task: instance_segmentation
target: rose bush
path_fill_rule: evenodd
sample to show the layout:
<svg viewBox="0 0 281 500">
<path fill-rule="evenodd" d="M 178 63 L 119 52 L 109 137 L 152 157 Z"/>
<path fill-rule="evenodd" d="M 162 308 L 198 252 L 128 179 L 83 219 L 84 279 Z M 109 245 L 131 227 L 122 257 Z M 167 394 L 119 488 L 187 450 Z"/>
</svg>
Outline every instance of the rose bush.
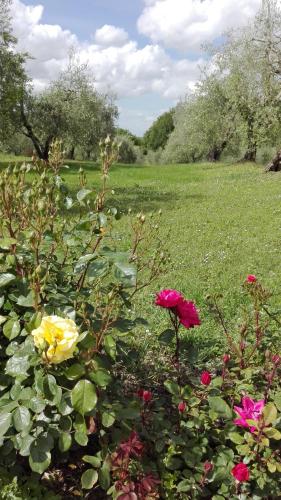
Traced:
<svg viewBox="0 0 281 500">
<path fill-rule="evenodd" d="M 79 171 L 79 191 L 70 191 L 63 179 L 61 145 L 53 144 L 48 165 L 34 160 L 33 164 L 3 171 L 0 177 L 0 266 L 0 318 L 1 340 L 0 363 L 0 467 L 16 477 L 41 478 L 43 483 L 60 495 L 63 490 L 68 498 L 109 498 L 125 500 L 178 499 L 278 498 L 280 494 L 281 460 L 280 448 L 281 430 L 280 338 L 275 332 L 280 326 L 278 316 L 270 305 L 270 295 L 254 274 L 246 277 L 242 289 L 250 301 L 236 332 L 229 331 L 219 304 L 219 296 L 208 297 L 208 306 L 218 321 L 223 335 L 221 359 L 211 359 L 205 367 L 187 362 L 183 347 L 188 329 L 195 333 L 204 319 L 194 303 L 177 290 L 165 289 L 156 294 L 155 307 L 167 318 L 168 328 L 158 336 L 159 348 L 166 352 L 165 379 L 155 380 L 148 376 L 135 381 L 125 369 L 131 359 L 126 337 L 144 320 L 132 315 L 132 303 L 137 292 L 152 284 L 165 268 L 166 259 L 159 233 L 159 215 L 147 218 L 144 214 L 130 215 L 132 245 L 127 251 L 119 250 L 115 227 L 120 216 L 115 208 L 106 205 L 108 176 L 111 164 L 116 160 L 117 146 L 108 139 L 102 145 L 102 180 L 100 189 L 88 187 L 85 172 Z"/>
</svg>

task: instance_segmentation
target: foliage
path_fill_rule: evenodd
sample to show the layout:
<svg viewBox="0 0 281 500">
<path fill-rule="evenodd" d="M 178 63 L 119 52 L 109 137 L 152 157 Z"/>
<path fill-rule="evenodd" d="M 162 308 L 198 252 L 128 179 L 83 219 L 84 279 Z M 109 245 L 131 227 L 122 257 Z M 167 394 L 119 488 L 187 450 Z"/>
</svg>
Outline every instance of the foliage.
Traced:
<svg viewBox="0 0 281 500">
<path fill-rule="evenodd" d="M 20 118 L 20 102 L 24 95 L 27 79 L 24 68 L 25 55 L 16 53 L 14 49 L 17 40 L 12 36 L 9 15 L 9 9 L 10 1 L 2 0 L 0 6 L 0 95 L 0 107 L 1 111 L 0 130 L 0 144 L 8 139 L 18 127 Z"/>
<path fill-rule="evenodd" d="M 40 499 L 45 500 L 58 500 L 61 498 L 56 495 L 51 493 L 50 490 L 45 489 L 38 481 L 37 477 L 28 478 L 28 481 L 24 480 L 21 478 L 17 477 L 16 472 L 8 473 L 6 469 L 0 468 L 0 496 L 1 500 L 36 500 Z"/>
<path fill-rule="evenodd" d="M 248 26 L 223 34 L 224 43 L 205 47 L 209 62 L 201 72 L 201 78 L 193 93 L 189 94 L 184 101 L 177 106 L 175 117 L 175 129 L 170 136 L 163 156 L 164 162 L 184 162 L 208 159 L 214 161 L 219 160 L 222 154 L 231 152 L 237 159 L 242 149 L 244 161 L 256 161 L 257 153 L 260 148 L 275 146 L 280 140 L 280 94 L 278 56 L 280 62 L 280 23 L 281 15 L 280 8 L 276 2 L 267 0 L 256 17 Z"/>
<path fill-rule="evenodd" d="M 48 163 L 37 161 L 31 165 L 9 168 L 1 173 L 0 185 L 1 195 L 1 271 L 0 275 L 2 348 L 1 353 L 0 433 L 2 449 L 1 464 L 7 468 L 20 467 L 22 472 L 28 468 L 38 474 L 63 464 L 71 454 L 75 454 L 78 469 L 72 482 L 77 489 L 88 489 L 96 485 L 106 490 L 109 486 L 109 451 L 126 433 L 135 405 L 122 396 L 122 388 L 114 376 L 113 367 L 122 350 L 123 339 L 136 325 L 130 314 L 132 300 L 136 293 L 150 284 L 163 271 L 165 259 L 159 234 L 158 216 L 148 219 L 141 213 L 131 219 L 132 237 L 131 247 L 120 251 L 114 229 L 115 222 L 120 217 L 115 207 L 105 206 L 109 169 L 118 156 L 118 146 L 108 138 L 102 144 L 102 181 L 100 190 L 96 193 L 87 185 L 86 176 L 81 168 L 79 175 L 79 190 L 71 194 L 61 176 L 62 158 L 61 143 L 57 141 L 52 145 Z"/>
<path fill-rule="evenodd" d="M 170 111 L 164 113 L 160 116 L 157 119 L 145 133 L 142 141 L 145 148 L 149 150 L 155 151 L 161 148 L 164 148 L 167 142 L 170 135 L 174 128 L 174 123 L 173 119 L 174 111 L 172 108 Z"/>
<path fill-rule="evenodd" d="M 118 136 L 122 136 L 129 137 L 135 146 L 141 146 L 142 142 L 142 139 L 131 132 L 129 130 L 121 128 L 117 128 L 116 131 L 116 135 Z"/>
<path fill-rule="evenodd" d="M 114 121 L 117 116 L 117 109 L 112 100 L 111 96 L 99 93 L 93 85 L 93 77 L 89 73 L 87 67 L 79 65 L 75 60 L 71 59 L 69 66 L 59 77 L 57 81 L 52 82 L 41 94 L 35 95 L 31 92 L 25 100 L 21 115 L 22 131 L 32 142 L 39 158 L 47 159 L 51 142 L 58 138 L 64 140 L 64 145 L 70 149 L 72 158 L 74 156 L 76 147 L 82 148 L 86 153 L 88 158 L 92 155 L 97 156 L 99 141 L 104 138 L 113 131 Z"/>
<path fill-rule="evenodd" d="M 123 135 L 118 135 L 114 138 L 119 144 L 119 154 L 118 161 L 122 163 L 128 164 L 132 164 L 136 162 L 137 156 L 136 147 L 133 141 L 129 135 L 121 134 Z"/>
<path fill-rule="evenodd" d="M 141 390 L 137 392 L 140 402 L 139 418 L 134 421 L 134 432 L 123 442 L 112 456 L 113 473 L 116 481 L 114 498 L 125 498 L 129 492 L 138 492 L 139 498 L 162 498 L 234 498 L 267 498 L 278 496 L 280 489 L 281 460 L 279 443 L 281 439 L 280 410 L 280 376 L 281 356 L 275 353 L 276 345 L 280 349 L 279 339 L 274 344 L 268 324 L 280 321 L 268 311 L 269 294 L 262 286 L 254 275 L 249 275 L 244 284 L 244 291 L 252 300 L 240 323 L 237 334 L 227 331 L 217 297 L 210 298 L 210 305 L 224 331 L 229 351 L 213 368 L 212 373 L 205 371 L 201 375 L 181 361 L 181 347 L 185 337 L 180 331 L 181 322 L 187 328 L 199 322 L 185 321 L 194 317 L 194 311 L 186 310 L 182 318 L 181 303 L 191 304 L 175 291 L 164 289 L 155 302 L 169 312 L 170 328 L 162 333 L 159 339 L 163 344 L 174 345 L 175 352 L 171 359 L 170 374 L 164 382 L 165 390 L 152 392 Z M 159 300 L 165 294 L 174 299 L 170 303 Z M 144 482 L 149 489 L 140 489 Z M 143 469 L 137 464 L 143 459 Z"/>
</svg>

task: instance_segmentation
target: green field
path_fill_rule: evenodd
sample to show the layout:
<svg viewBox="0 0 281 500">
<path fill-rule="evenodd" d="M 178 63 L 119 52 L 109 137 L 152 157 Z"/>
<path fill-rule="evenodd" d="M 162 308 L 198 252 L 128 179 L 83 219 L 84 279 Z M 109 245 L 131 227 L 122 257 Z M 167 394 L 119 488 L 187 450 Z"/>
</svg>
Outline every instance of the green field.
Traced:
<svg viewBox="0 0 281 500">
<path fill-rule="evenodd" d="M 145 350 L 154 344 L 153 339 L 166 325 L 164 313 L 153 306 L 154 292 L 161 288 L 176 288 L 184 293 L 187 298 L 194 299 L 201 310 L 202 326 L 189 334 L 200 347 L 204 347 L 202 353 L 207 357 L 209 347 L 222 349 L 222 336 L 219 328 L 210 316 L 206 302 L 206 295 L 218 292 L 222 293 L 226 318 L 231 322 L 240 316 L 239 304 L 244 300 L 241 285 L 247 274 L 252 273 L 256 274 L 266 286 L 272 289 L 274 295 L 273 300 L 276 305 L 280 304 L 281 290 L 280 243 L 281 235 L 281 174 L 265 174 L 261 166 L 250 164 L 208 164 L 161 166 L 130 166 L 118 165 L 112 168 L 108 186 L 115 191 L 115 195 L 110 195 L 110 205 L 117 207 L 125 214 L 129 208 L 136 213 L 142 210 L 146 213 L 162 208 L 163 236 L 170 232 L 168 245 L 172 261 L 165 275 L 138 299 L 142 314 L 149 321 L 149 325 L 140 331 L 140 346 Z M 99 181 L 98 167 L 91 162 L 69 163 L 70 168 L 62 173 L 73 187 L 77 186 L 77 167 L 82 164 L 87 174 L 90 185 L 97 186 Z M 125 247 L 129 239 L 126 227 L 126 214 L 118 227 Z M 9 162 L 7 158 L 1 164 Z"/>
</svg>

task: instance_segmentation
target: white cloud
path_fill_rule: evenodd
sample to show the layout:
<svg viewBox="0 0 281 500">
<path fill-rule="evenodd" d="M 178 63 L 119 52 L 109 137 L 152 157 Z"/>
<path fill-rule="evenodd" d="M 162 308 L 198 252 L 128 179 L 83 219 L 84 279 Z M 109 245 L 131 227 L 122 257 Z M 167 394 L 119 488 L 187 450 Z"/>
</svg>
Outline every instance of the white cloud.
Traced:
<svg viewBox="0 0 281 500">
<path fill-rule="evenodd" d="M 105 25 L 96 31 L 95 36 L 95 41 L 98 45 L 105 46 L 123 46 L 128 40 L 128 33 L 123 29 L 110 25 Z"/>
<path fill-rule="evenodd" d="M 13 25 L 15 34 L 18 38 L 19 42 L 18 46 L 20 50 L 29 52 L 34 59 L 30 59 L 27 64 L 27 69 L 33 80 L 36 90 L 40 90 L 51 80 L 56 79 L 61 70 L 67 66 L 70 50 L 74 48 L 81 62 L 86 62 L 94 74 L 96 85 L 100 90 L 111 90 L 119 96 L 137 96 L 153 92 L 172 99 L 177 98 L 184 93 L 198 78 L 199 72 L 196 61 L 190 61 L 186 59 L 179 61 L 174 61 L 159 44 L 148 44 L 141 49 L 136 42 L 128 40 L 128 35 L 123 29 L 108 25 L 104 26 L 95 32 L 94 43 L 88 42 L 79 42 L 76 36 L 68 30 L 64 30 L 58 25 L 42 24 L 43 7 L 39 5 L 35 6 L 26 6 L 19 0 L 13 0 Z"/>
<path fill-rule="evenodd" d="M 139 32 L 147 36 L 155 43 L 162 43 L 167 47 L 177 49 L 181 51 L 198 50 L 203 42 L 212 40 L 220 36 L 226 29 L 244 24 L 257 12 L 261 5 L 261 0 L 148 0 L 144 0 L 146 5 L 138 21 L 138 26 Z"/>
</svg>

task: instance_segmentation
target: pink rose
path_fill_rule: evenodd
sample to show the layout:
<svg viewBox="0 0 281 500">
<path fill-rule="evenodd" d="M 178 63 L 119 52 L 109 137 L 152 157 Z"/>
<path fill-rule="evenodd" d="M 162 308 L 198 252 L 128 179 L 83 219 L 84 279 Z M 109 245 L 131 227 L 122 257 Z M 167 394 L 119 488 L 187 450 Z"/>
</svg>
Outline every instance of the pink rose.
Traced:
<svg viewBox="0 0 281 500">
<path fill-rule="evenodd" d="M 192 301 L 182 300 L 180 301 L 179 301 L 176 307 L 176 314 L 177 314 L 182 325 L 187 329 L 192 328 L 195 326 L 199 326 L 201 324 L 195 304 Z"/>
<path fill-rule="evenodd" d="M 249 276 L 248 274 L 246 281 L 249 283 L 255 283 L 257 281 L 257 277 L 254 275 L 250 274 Z"/>
<path fill-rule="evenodd" d="M 205 371 L 203 372 L 202 372 L 200 380 L 202 385 L 208 386 L 210 385 L 212 378 L 210 372 L 206 371 Z"/>
<path fill-rule="evenodd" d="M 241 482 L 245 482 L 248 481 L 250 477 L 250 473 L 248 468 L 247 465 L 242 462 L 238 464 L 231 470 L 232 477 L 233 476 L 237 481 Z"/>
<path fill-rule="evenodd" d="M 242 407 L 234 406 L 234 411 L 240 418 L 234 420 L 234 423 L 238 426 L 244 427 L 249 429 L 252 433 L 256 431 L 256 426 L 248 424 L 247 420 L 253 420 L 257 422 L 257 426 L 259 420 L 262 415 L 262 412 L 265 405 L 265 401 L 263 400 L 255 401 L 249 397 L 242 397 Z"/>
<path fill-rule="evenodd" d="M 175 308 L 178 304 L 183 298 L 181 294 L 177 291 L 172 289 L 165 289 L 156 294 L 155 304 L 161 307 L 170 309 L 171 308 Z"/>
</svg>

